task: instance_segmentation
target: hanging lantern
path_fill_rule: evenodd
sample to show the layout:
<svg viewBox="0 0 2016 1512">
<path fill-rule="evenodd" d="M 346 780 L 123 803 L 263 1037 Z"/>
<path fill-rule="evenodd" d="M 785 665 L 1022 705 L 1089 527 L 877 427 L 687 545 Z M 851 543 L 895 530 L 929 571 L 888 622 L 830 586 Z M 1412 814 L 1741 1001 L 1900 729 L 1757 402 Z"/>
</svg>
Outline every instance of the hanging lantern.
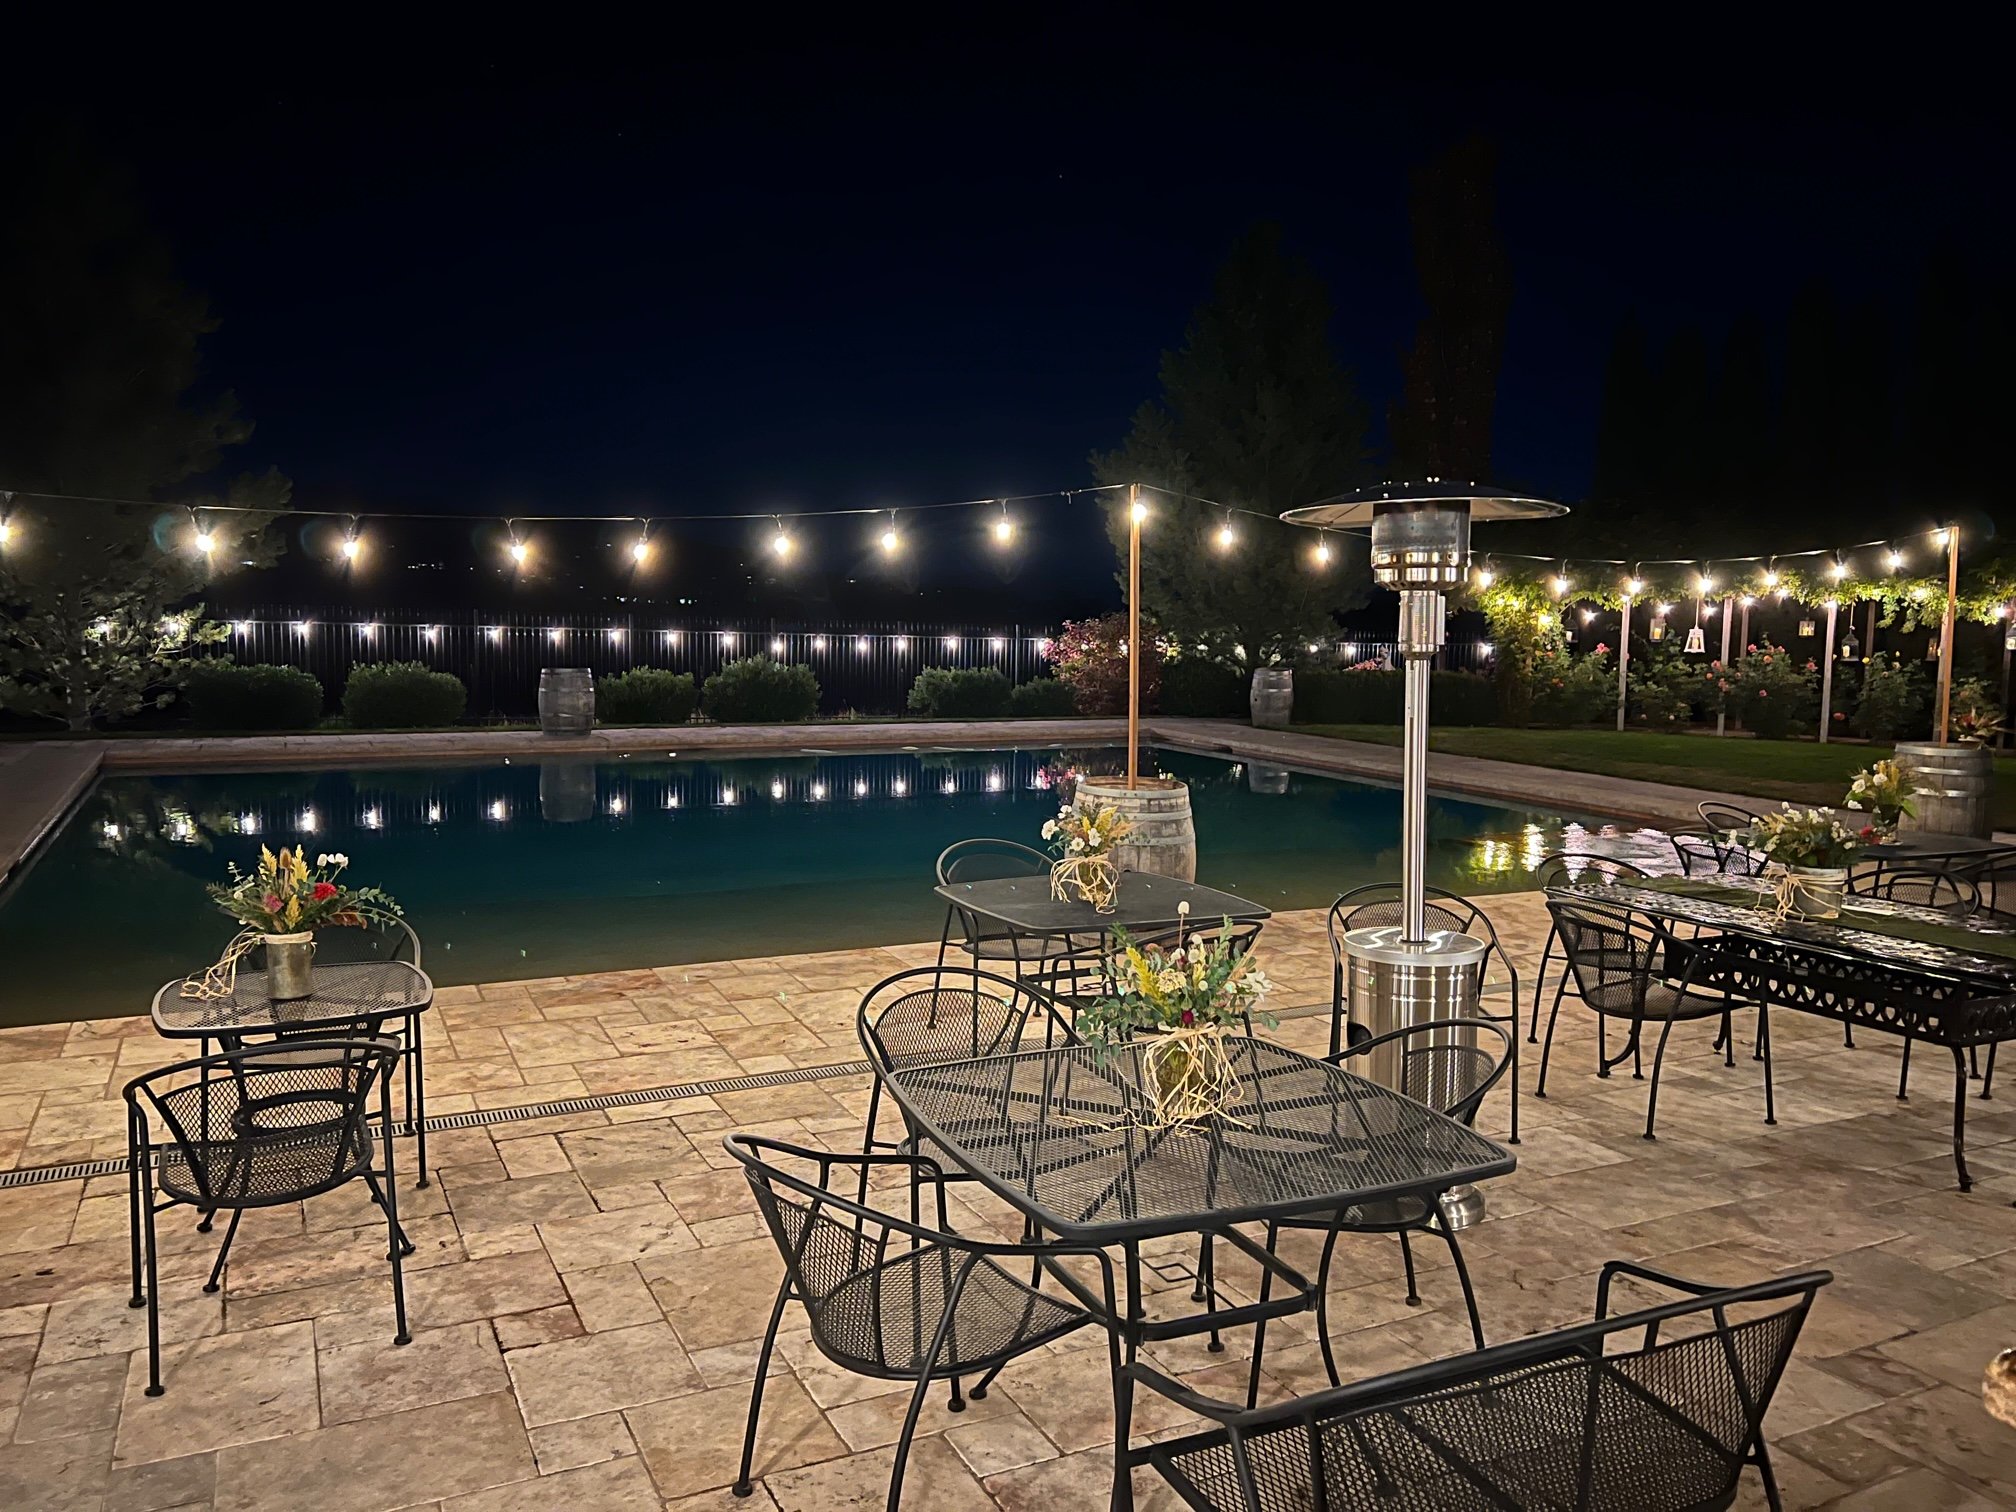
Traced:
<svg viewBox="0 0 2016 1512">
<path fill-rule="evenodd" d="M 1706 649 L 1705 636 L 1701 627 L 1697 625 L 1689 628 L 1684 647 L 1684 653 L 1690 655 L 1705 654 Z"/>
<path fill-rule="evenodd" d="M 1648 633 L 1650 641 L 1657 642 L 1661 641 L 1665 638 L 1666 626 L 1664 620 L 1655 618 L 1652 622 Z"/>
<path fill-rule="evenodd" d="M 1815 620 L 1802 618 L 1798 624 L 1798 636 L 1811 639 L 1816 633 Z"/>
<path fill-rule="evenodd" d="M 1841 661 L 1845 663 L 1851 663 L 1859 660 L 1861 648 L 1851 626 L 1846 636 L 1840 643 L 1838 654 Z"/>
</svg>

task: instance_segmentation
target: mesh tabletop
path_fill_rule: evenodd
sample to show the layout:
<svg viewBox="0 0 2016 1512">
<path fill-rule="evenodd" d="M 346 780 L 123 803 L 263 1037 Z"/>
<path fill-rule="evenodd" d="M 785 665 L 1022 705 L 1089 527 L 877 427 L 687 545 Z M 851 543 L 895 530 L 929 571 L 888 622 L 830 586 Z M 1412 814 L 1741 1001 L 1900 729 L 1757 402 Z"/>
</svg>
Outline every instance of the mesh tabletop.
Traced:
<svg viewBox="0 0 2016 1512">
<path fill-rule="evenodd" d="M 1138 1042 L 1106 1052 L 1080 1045 L 898 1070 L 887 1078 L 893 1095 L 930 1137 L 978 1179 L 1058 1238 L 1107 1243 L 1304 1212 L 1328 1211 L 1403 1192 L 1431 1192 L 1505 1173 L 1515 1164 L 1508 1152 L 1452 1119 L 1351 1073 L 1267 1041 L 1235 1036 L 1227 1045 L 1243 1094 L 1223 1115 L 1171 1129 L 1149 1129 Z"/>
<path fill-rule="evenodd" d="M 1865 859 L 1887 863 L 1917 860 L 1948 859 L 2006 859 L 2016 852 L 2016 847 L 2005 842 L 1968 835 L 1926 831 L 1902 831 L 1889 840 L 1868 846 L 1863 853 Z"/>
<path fill-rule="evenodd" d="M 266 995 L 266 974 L 262 968 L 240 969 L 230 997 L 210 1000 L 181 997 L 181 981 L 169 982 L 156 994 L 151 1015 L 157 1032 L 169 1037 L 207 1037 L 301 1031 L 327 1026 L 334 1027 L 422 1011 L 432 1003 L 433 983 L 418 967 L 404 961 L 374 960 L 314 966 L 312 974 L 313 993 L 307 998 L 275 1002 Z"/>
<path fill-rule="evenodd" d="M 1834 921 L 1777 920 L 1771 911 L 1769 893 L 1759 889 L 1760 907 L 1634 885 L 1633 879 L 1622 878 L 1601 884 L 1577 883 L 1548 888 L 1548 895 L 1568 902 L 1635 911 L 1720 932 L 1763 940 L 1853 964 L 1953 979 L 2004 994 L 2016 988 L 2016 958 L 1858 928 L 1845 917 Z M 1970 931 L 2007 940 L 2008 931 L 1987 924 L 1957 919 L 1938 909 L 1859 895 L 1851 900 L 1856 910 L 1951 931 Z M 1733 889 L 1757 885 L 1745 878 L 1725 877 L 1717 880 Z"/>
<path fill-rule="evenodd" d="M 1087 934 L 1121 928 L 1133 931 L 1175 926 L 1180 920 L 1179 905 L 1188 902 L 1190 923 L 1203 929 L 1229 917 L 1236 922 L 1264 921 L 1272 916 L 1267 907 L 1197 883 L 1136 871 L 1125 871 L 1118 878 L 1114 911 L 1102 914 L 1081 900 L 1055 900 L 1048 875 L 988 879 L 940 885 L 935 892 L 955 907 L 998 921 L 1019 932 L 1035 935 Z"/>
</svg>

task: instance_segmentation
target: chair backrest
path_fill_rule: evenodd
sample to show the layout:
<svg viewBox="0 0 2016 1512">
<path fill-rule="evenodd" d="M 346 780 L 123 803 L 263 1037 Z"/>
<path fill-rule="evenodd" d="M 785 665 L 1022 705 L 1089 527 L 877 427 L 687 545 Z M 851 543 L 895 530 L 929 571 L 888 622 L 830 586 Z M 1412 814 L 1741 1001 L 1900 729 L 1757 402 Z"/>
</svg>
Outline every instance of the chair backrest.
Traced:
<svg viewBox="0 0 2016 1512">
<path fill-rule="evenodd" d="M 1719 834 L 1703 830 L 1676 828 L 1667 834 L 1684 875 L 1759 875 L 1765 864 L 1763 857 L 1740 845 L 1734 844 Z"/>
<path fill-rule="evenodd" d="M 1581 997 L 1593 1007 L 1614 1010 L 1626 1008 L 1642 1011 L 1646 991 L 1655 977 L 1661 973 L 1667 935 L 1644 916 L 1623 908 L 1601 907 L 1550 899 L 1547 905 Z"/>
<path fill-rule="evenodd" d="M 422 946 L 416 931 L 404 919 L 394 918 L 383 923 L 361 928 L 329 928 L 316 931 L 315 962 L 326 964 L 386 960 L 406 962 L 418 968 L 422 967 Z"/>
<path fill-rule="evenodd" d="M 167 1136 L 160 1183 L 177 1196 L 203 1198 L 219 1206 L 243 1206 L 308 1197 L 343 1183 L 369 1162 L 378 1110 L 372 1107 L 374 1093 L 382 1096 L 400 1052 L 397 1042 L 382 1038 L 300 1038 L 257 1045 L 161 1067 L 129 1082 L 123 1090 L 145 1148 L 153 1145 L 157 1125 Z"/>
<path fill-rule="evenodd" d="M 1646 878 L 1651 874 L 1645 868 L 1624 860 L 1594 854 L 1558 852 L 1542 857 L 1535 869 L 1536 880 L 1542 889 L 1572 883 L 1606 885 L 1620 879 Z"/>
<path fill-rule="evenodd" d="M 943 1187 L 933 1163 L 916 1158 L 835 1154 L 742 1133 L 725 1137 L 724 1147 L 743 1167 L 763 1219 L 783 1259 L 791 1287 L 805 1304 L 814 1343 L 824 1354 L 851 1368 L 908 1371 L 924 1358 L 932 1329 L 978 1256 L 947 1228 Z M 911 1217 L 908 1221 L 866 1203 L 870 1175 L 874 1167 L 923 1169 L 937 1197 L 935 1229 L 918 1222 L 916 1185 L 909 1185 Z"/>
<path fill-rule="evenodd" d="M 1182 1492 L 1215 1477 L 1219 1497 L 1198 1504 L 1273 1512 L 1277 1508 L 1429 1512 L 1433 1509 L 1541 1506 L 1585 1512 L 1612 1507 L 1657 1512 L 1730 1505 L 1815 1294 L 1832 1276 L 1818 1270 L 1724 1291 L 1692 1287 L 1690 1299 L 1607 1319 L 1587 1323 L 1242 1413 L 1222 1414 L 1228 1443 L 1214 1454 L 1185 1454 L 1183 1439 L 1150 1456 Z"/>
<path fill-rule="evenodd" d="M 936 861 L 936 874 L 939 885 L 1048 874 L 1052 859 L 1041 851 L 1016 841 L 993 838 L 972 838 L 956 842 L 941 852 Z"/>
<path fill-rule="evenodd" d="M 1697 803 L 1697 811 L 1703 824 L 1711 831 L 1730 831 L 1747 829 L 1761 817 L 1757 812 L 1733 803 L 1709 800 Z"/>
<path fill-rule="evenodd" d="M 1502 1022 L 1478 1017 L 1423 1021 L 1375 1037 L 1354 1023 L 1349 1046 L 1335 1060 L 1350 1070 L 1352 1060 L 1375 1058 L 1383 1046 L 1392 1049 L 1398 1072 L 1396 1091 L 1467 1125 L 1473 1122 L 1482 1101 L 1509 1069 L 1514 1037 Z"/>
<path fill-rule="evenodd" d="M 1973 880 L 1942 872 L 1898 869 L 1886 869 L 1871 876 L 1852 879 L 1851 889 L 1855 894 L 1938 909 L 1964 917 L 1977 911 L 1981 906 L 1980 888 Z"/>
<path fill-rule="evenodd" d="M 1032 1014 L 1056 1014 L 1049 994 L 1033 984 L 967 966 L 949 965 L 906 970 L 883 979 L 866 991 L 857 1013 L 857 1033 L 867 1057 L 884 1071 L 1016 1051 Z M 1045 1026 L 1054 1043 L 1073 1039 L 1064 1019 Z"/>
</svg>

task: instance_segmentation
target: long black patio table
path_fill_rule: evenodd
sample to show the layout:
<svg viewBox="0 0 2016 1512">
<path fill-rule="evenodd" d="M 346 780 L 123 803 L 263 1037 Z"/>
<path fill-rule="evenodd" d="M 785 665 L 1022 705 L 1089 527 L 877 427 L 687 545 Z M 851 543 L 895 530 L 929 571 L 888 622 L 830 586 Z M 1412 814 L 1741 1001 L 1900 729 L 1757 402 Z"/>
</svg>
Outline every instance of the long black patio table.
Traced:
<svg viewBox="0 0 2016 1512">
<path fill-rule="evenodd" d="M 1947 1048 L 1955 1060 L 1955 1099 L 1952 1148 L 1960 1190 L 1972 1189 L 1965 1159 L 1967 1051 L 2016 1038 L 2016 934 L 1990 924 L 1961 920 L 1935 908 L 1853 896 L 1837 921 L 1777 919 L 1771 884 L 1731 875 L 1712 880 L 1673 878 L 1570 883 L 1547 889 L 1548 897 L 1610 909 L 1627 909 L 1703 931 L 1691 945 L 1690 986 L 1907 1037 Z"/>
<path fill-rule="evenodd" d="M 1226 1046 L 1242 1092 L 1226 1112 L 1192 1124 L 1152 1127 L 1139 1041 L 1104 1051 L 1088 1043 L 900 1069 L 886 1075 L 887 1086 L 911 1122 L 969 1173 L 1048 1236 L 1122 1251 L 1126 1296 L 1100 1296 L 1063 1266 L 1050 1266 L 1055 1279 L 1119 1334 L 1130 1366 L 1142 1342 L 1192 1335 L 1307 1310 L 1315 1300 L 1308 1281 L 1234 1226 L 1331 1211 L 1393 1195 L 1435 1193 L 1510 1172 L 1515 1158 L 1502 1147 L 1424 1105 L 1345 1070 L 1267 1040 L 1236 1036 Z M 1248 1254 L 1263 1270 L 1262 1301 L 1169 1319 L 1147 1320 L 1143 1305 L 1140 1246 L 1154 1237 L 1210 1233 Z M 1130 1449 L 1132 1379 L 1115 1376 L 1115 1507 L 1131 1506 L 1130 1470 L 1141 1458 Z M 1275 1276 L 1290 1289 L 1282 1298 L 1268 1298 Z"/>
</svg>

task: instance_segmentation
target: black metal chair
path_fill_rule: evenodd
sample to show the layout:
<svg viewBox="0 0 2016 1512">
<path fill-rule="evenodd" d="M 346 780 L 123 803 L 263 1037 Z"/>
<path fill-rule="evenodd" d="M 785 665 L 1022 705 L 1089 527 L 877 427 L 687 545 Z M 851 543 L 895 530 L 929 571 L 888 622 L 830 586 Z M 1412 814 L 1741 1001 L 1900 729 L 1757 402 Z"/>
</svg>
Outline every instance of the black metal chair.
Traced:
<svg viewBox="0 0 2016 1512">
<path fill-rule="evenodd" d="M 1327 1059 L 1339 1064 L 1372 1059 L 1384 1046 L 1397 1046 L 1398 1091 L 1468 1126 L 1485 1098 L 1515 1062 L 1516 1031 L 1495 1018 L 1432 1020 L 1374 1037 L 1359 1028 L 1349 1049 Z M 1440 1220 L 1439 1193 L 1398 1196 L 1366 1203 L 1335 1213 L 1287 1219 L 1269 1228 L 1268 1247 L 1272 1250 L 1275 1228 L 1327 1231 L 1316 1280 L 1317 1328 L 1324 1363 L 1333 1386 L 1341 1382 L 1328 1327 L 1327 1285 L 1336 1243 L 1340 1234 L 1396 1234 L 1401 1247 L 1409 1307 L 1421 1305 L 1409 1234 L 1432 1234 L 1445 1242 L 1451 1254 L 1477 1349 L 1487 1347 L 1472 1284 L 1455 1232 Z M 1256 1343 L 1247 1406 L 1256 1402 L 1263 1320 Z M 1495 1038 L 1496 1046 L 1474 1044 L 1474 1038 Z M 1270 1276 L 1263 1277 L 1261 1299 L 1266 1300 Z"/>
<path fill-rule="evenodd" d="M 1420 1512 L 1546 1507 L 1561 1512 L 1703 1512 L 1733 1505 L 1745 1466 L 1755 1466 L 1769 1507 L 1783 1506 L 1764 1440 L 1764 1419 L 1826 1271 L 1811 1271 L 1735 1288 L 1718 1288 L 1614 1260 L 1601 1271 L 1593 1321 L 1254 1410 L 1204 1396 L 1144 1363 L 1128 1367 L 1133 1380 L 1218 1425 L 1150 1445 L 1145 1457 L 1188 1507 L 1223 1512 Z M 1619 1277 L 1681 1293 L 1680 1299 L 1611 1317 L 1610 1290 Z"/>
<path fill-rule="evenodd" d="M 1425 913 L 1429 929 L 1446 930 L 1483 938 L 1487 945 L 1480 985 L 1480 1017 L 1503 1018 L 1516 1028 L 1520 993 L 1518 975 L 1488 916 L 1471 900 L 1440 888 L 1427 887 Z M 1365 927 L 1396 926 L 1404 922 L 1399 883 L 1374 883 L 1357 887 L 1341 895 L 1327 911 L 1326 930 L 1333 958 L 1333 990 L 1330 1055 L 1337 1056 L 1344 1047 L 1345 1003 L 1345 959 L 1341 938 L 1346 931 Z M 1512 1005 L 1504 1016 L 1492 1013 L 1481 1005 L 1482 993 L 1489 990 L 1494 961 L 1504 977 Z M 1509 1143 L 1519 1144 L 1518 1052 L 1515 1033 L 1513 1040 Z"/>
<path fill-rule="evenodd" d="M 1724 1019 L 1724 1044 L 1729 1036 L 1728 1015 L 1735 1009 L 1754 1006 L 1759 1014 L 1757 1044 L 1763 1067 L 1767 1125 L 1776 1125 L 1768 1007 L 1692 989 L 1695 977 L 1711 974 L 1716 962 L 1712 940 L 1687 944 L 1684 964 L 1676 969 L 1667 957 L 1675 942 L 1662 926 L 1634 911 L 1550 900 L 1548 904 L 1568 964 L 1550 1012 L 1536 1094 L 1542 1098 L 1560 1007 L 1571 977 L 1586 1005 L 1599 1016 L 1599 1026 L 1614 1017 L 1629 1023 L 1627 1045 L 1613 1058 L 1599 1037 L 1599 1076 L 1608 1079 L 1611 1068 L 1637 1053 L 1644 1027 L 1649 1021 L 1660 1025 L 1650 1084 L 1645 1139 L 1654 1139 L 1658 1085 L 1668 1039 L 1675 1023 L 1712 1018 Z M 1634 1078 L 1643 1078 L 1634 1061 Z"/>
<path fill-rule="evenodd" d="M 957 930 L 960 944 L 974 964 L 986 961 L 1012 963 L 1018 973 L 1023 966 L 1042 968 L 1072 949 L 1069 937 L 1031 937 L 991 924 L 973 912 L 948 903 L 938 958 L 942 965 Z M 969 838 L 950 845 L 936 858 L 935 871 L 939 885 L 1020 877 L 1048 876 L 1053 859 L 1043 852 L 1016 841 L 992 838 Z"/>
<path fill-rule="evenodd" d="M 424 971 L 421 942 L 414 928 L 404 919 L 394 918 L 374 928 L 325 929 L 317 932 L 315 960 L 324 963 L 381 960 L 404 961 Z M 382 1032 L 392 1032 L 395 1021 L 401 1046 L 406 1108 L 414 1131 L 418 1188 L 428 1186 L 428 1174 L 425 1117 L 423 1013 L 415 1011 L 387 1024 Z M 369 1034 L 369 1026 L 361 1023 L 345 1033 Z"/>
<path fill-rule="evenodd" d="M 1704 828 L 1679 827 L 1668 832 L 1668 837 L 1684 876 L 1718 875 L 1759 876 L 1764 872 L 1766 859 L 1746 847 L 1732 842 L 1725 833 Z"/>
<path fill-rule="evenodd" d="M 409 1343 L 401 1261 L 412 1249 L 397 1220 L 389 1081 L 400 1050 L 387 1038 L 302 1038 L 236 1049 L 159 1068 L 127 1083 L 133 1307 L 148 1307 L 149 1396 L 161 1395 L 156 1213 L 181 1203 L 208 1213 L 229 1209 L 232 1217 L 203 1291 L 215 1294 L 244 1210 L 302 1201 L 361 1178 L 386 1216 L 396 1322 L 395 1344 Z"/>
<path fill-rule="evenodd" d="M 1712 832 L 1726 832 L 1748 829 L 1762 817 L 1758 812 L 1734 803 L 1710 800 L 1697 803 L 1697 812 L 1703 825 Z"/>
<path fill-rule="evenodd" d="M 1033 1014 L 1043 1015 L 1045 1047 L 1077 1039 L 1048 994 L 1038 986 L 973 967 L 955 966 L 915 968 L 894 974 L 868 988 L 857 1012 L 857 1034 L 865 1054 L 877 1073 L 871 1087 L 863 1149 L 868 1155 L 883 1150 L 912 1155 L 931 1155 L 923 1135 L 912 1127 L 900 1142 L 876 1138 L 884 1074 L 905 1068 L 1017 1051 Z M 955 1167 L 945 1179 L 971 1179 Z"/>
<path fill-rule="evenodd" d="M 1107 1316 L 1119 1317 L 1111 1260 L 1093 1245 L 988 1243 L 953 1234 L 947 1223 L 940 1169 L 934 1161 L 914 1156 L 837 1154 L 740 1134 L 725 1138 L 726 1149 L 743 1167 L 786 1267 L 757 1361 L 736 1495 L 748 1497 L 765 1380 L 778 1328 L 788 1300 L 804 1303 L 815 1348 L 841 1369 L 872 1378 L 915 1382 L 897 1445 L 886 1506 L 898 1509 L 908 1453 L 930 1381 L 952 1382 L 951 1411 L 963 1410 L 958 1378 L 979 1374 L 971 1395 L 980 1400 L 1004 1365 L 1093 1321 L 1093 1314 L 1017 1278 L 1000 1261 L 1049 1261 L 1068 1256 L 1090 1261 L 1102 1271 Z M 907 1220 L 833 1191 L 835 1177 L 863 1191 L 876 1168 L 909 1175 L 910 1216 Z M 919 1221 L 919 1192 L 927 1184 L 936 1192 L 936 1227 Z M 1109 1360 L 1116 1377 L 1122 1366 L 1116 1335 L 1109 1335 Z"/>
<path fill-rule="evenodd" d="M 1643 868 L 1623 860 L 1590 854 L 1557 852 L 1542 857 L 1535 869 L 1535 880 L 1542 890 L 1573 882 L 1608 885 L 1619 880 L 1642 879 L 1652 875 Z M 1545 975 L 1558 939 L 1558 931 L 1551 923 L 1535 976 L 1535 998 L 1527 1036 L 1527 1043 L 1538 1043 Z"/>
<path fill-rule="evenodd" d="M 1850 878 L 1849 891 L 1854 895 L 1934 908 L 1961 918 L 1976 914 L 1982 907 L 1981 891 L 1973 880 L 1944 871 L 1885 868 Z"/>
</svg>

